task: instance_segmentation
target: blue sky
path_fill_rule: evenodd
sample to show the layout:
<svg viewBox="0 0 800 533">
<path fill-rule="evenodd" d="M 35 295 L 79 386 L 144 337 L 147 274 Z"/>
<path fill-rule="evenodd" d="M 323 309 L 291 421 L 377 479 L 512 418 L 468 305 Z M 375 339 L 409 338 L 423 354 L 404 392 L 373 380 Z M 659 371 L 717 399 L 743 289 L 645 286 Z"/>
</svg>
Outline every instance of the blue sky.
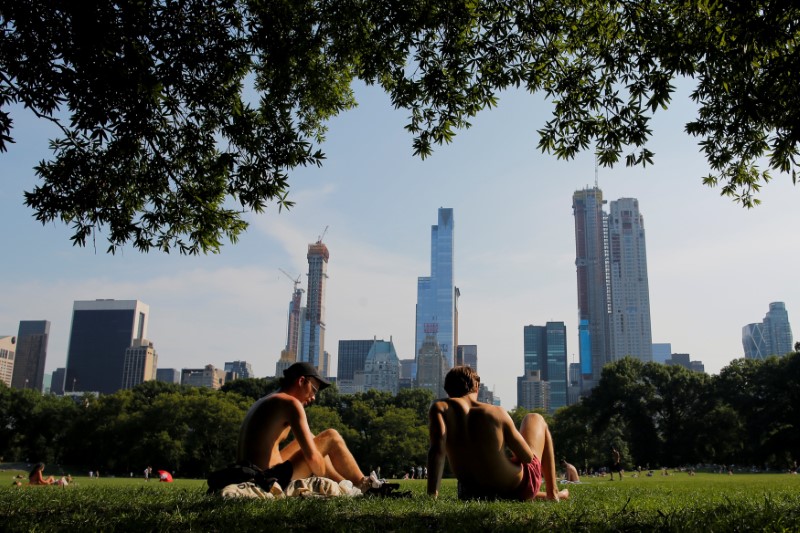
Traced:
<svg viewBox="0 0 800 533">
<path fill-rule="evenodd" d="M 475 117 L 472 127 L 424 162 L 412 156 L 411 137 L 403 130 L 408 112 L 392 110 L 387 97 L 376 88 L 357 87 L 358 108 L 332 120 L 324 149 L 328 159 L 321 169 L 300 169 L 290 179 L 294 209 L 249 216 L 250 230 L 218 255 L 191 257 L 158 253 L 141 254 L 129 248 L 113 256 L 105 254 L 106 242 L 99 236 L 96 249 L 72 247 L 69 228 L 60 224 L 40 225 L 23 205 L 23 191 L 36 184 L 32 166 L 48 156 L 47 143 L 53 128 L 23 113 L 14 113 L 16 145 L 0 156 L 0 211 L 4 228 L 0 335 L 16 335 L 19 320 L 49 320 L 52 324 L 46 371 L 65 365 L 73 300 L 139 299 L 151 306 L 149 336 L 159 353 L 159 367 L 195 367 L 238 359 L 249 360 L 258 376 L 271 375 L 285 341 L 286 315 L 293 284 L 278 268 L 305 279 L 307 246 L 329 227 L 324 240 L 329 248 L 326 346 L 335 369 L 338 339 L 392 338 L 400 358 L 413 358 L 416 279 L 429 274 L 430 226 L 436 223 L 438 207 L 453 207 L 455 222 L 455 280 L 461 290 L 459 342 L 478 345 L 480 375 L 510 409 L 516 405 L 516 377 L 522 373 L 523 325 L 565 321 L 571 360 L 578 354 L 574 224 L 570 202 L 574 191 L 595 183 L 594 157 L 589 152 L 568 163 L 537 151 L 537 131 L 549 117 L 550 108 L 540 97 L 518 92 L 502 93 L 499 107 Z M 684 90 L 670 110 L 656 114 L 650 148 L 657 153 L 654 167 L 599 169 L 598 180 L 606 198 L 638 197 L 646 229 L 653 341 L 672 343 L 673 352 L 689 353 L 713 374 L 742 354 L 741 327 L 762 320 L 771 301 L 785 301 L 796 338 L 800 337 L 800 286 L 797 282 L 798 191 L 787 176 L 779 175 L 761 192 L 762 205 L 749 211 L 700 183 L 708 169 L 695 141 L 682 131 L 694 112 Z"/>
</svg>

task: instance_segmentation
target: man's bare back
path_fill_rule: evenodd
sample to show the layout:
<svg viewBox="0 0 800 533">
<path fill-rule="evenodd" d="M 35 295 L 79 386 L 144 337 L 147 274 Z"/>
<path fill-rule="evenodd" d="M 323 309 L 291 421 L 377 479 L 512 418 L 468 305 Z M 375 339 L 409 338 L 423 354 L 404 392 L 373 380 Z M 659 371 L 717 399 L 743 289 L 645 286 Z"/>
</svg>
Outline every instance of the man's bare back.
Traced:
<svg viewBox="0 0 800 533">
<path fill-rule="evenodd" d="M 533 456 L 529 446 L 515 430 L 513 422 L 508 413 L 499 407 L 474 401 L 468 397 L 442 399 L 434 403 L 431 409 L 431 415 L 439 418 L 447 433 L 447 438 L 445 443 L 446 453 L 452 469 L 458 479 L 463 482 L 480 484 L 488 489 L 500 492 L 508 492 L 514 490 L 522 481 L 522 470 L 519 464 L 514 464 L 504 452 L 507 446 L 521 462 L 529 462 Z"/>
<path fill-rule="evenodd" d="M 473 368 L 461 366 L 450 370 L 445 378 L 445 389 L 450 397 L 434 401 L 429 411 L 428 494 L 437 498 L 446 457 L 459 482 L 459 497 L 498 498 L 524 500 L 536 498 L 556 500 L 569 497 L 568 490 L 558 491 L 556 486 L 555 465 L 552 440 L 546 422 L 539 414 L 527 414 L 519 431 L 508 413 L 500 407 L 476 401 L 480 380 Z M 546 485 L 546 492 L 538 492 L 543 477 Z"/>
<path fill-rule="evenodd" d="M 298 433 L 303 434 L 302 428 L 308 427 L 303 406 L 298 399 L 279 391 L 262 398 L 253 405 L 245 416 L 240 432 L 237 456 L 239 461 L 246 461 L 262 469 L 267 469 L 275 466 L 285 460 L 280 451 L 280 445 L 288 436 L 293 424 L 298 428 Z M 307 438 L 313 439 L 309 430 Z"/>
</svg>

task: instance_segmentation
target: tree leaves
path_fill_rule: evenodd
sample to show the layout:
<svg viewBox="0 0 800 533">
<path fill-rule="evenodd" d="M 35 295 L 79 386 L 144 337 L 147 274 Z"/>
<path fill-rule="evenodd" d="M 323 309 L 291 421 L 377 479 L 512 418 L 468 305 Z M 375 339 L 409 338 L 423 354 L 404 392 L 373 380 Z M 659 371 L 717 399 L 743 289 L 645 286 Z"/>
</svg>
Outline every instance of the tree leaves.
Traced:
<svg viewBox="0 0 800 533">
<path fill-rule="evenodd" d="M 428 158 L 435 146 L 451 142 L 479 111 L 496 106 L 499 92 L 518 87 L 544 95 L 553 105 L 553 116 L 539 130 L 539 149 L 568 160 L 584 150 L 594 150 L 601 165 L 652 165 L 656 155 L 647 148 L 652 114 L 670 108 L 676 78 L 693 79 L 698 115 L 686 125 L 686 131 L 697 138 L 713 172 L 702 180 L 748 208 L 757 204 L 759 188 L 771 178 L 770 171 L 789 174 L 796 183 L 800 116 L 800 57 L 796 53 L 800 7 L 775 0 L 757 3 L 662 0 L 623 2 L 616 0 L 463 0 L 391 2 L 384 0 L 301 1 L 219 0 L 94 2 L 86 6 L 49 0 L 0 2 L 0 152 L 13 140 L 10 106 L 18 103 L 61 128 L 62 136 L 51 141 L 52 158 L 35 167 L 41 183 L 25 194 L 25 202 L 43 224 L 57 219 L 73 226 L 73 243 L 83 246 L 103 234 L 112 253 L 122 246 L 192 254 L 214 252 L 246 230 L 245 212 L 261 212 L 272 204 L 289 209 L 289 174 L 296 167 L 322 164 L 327 120 L 357 105 L 350 85 L 355 78 L 383 87 L 394 106 L 408 110 L 413 154 Z"/>
</svg>

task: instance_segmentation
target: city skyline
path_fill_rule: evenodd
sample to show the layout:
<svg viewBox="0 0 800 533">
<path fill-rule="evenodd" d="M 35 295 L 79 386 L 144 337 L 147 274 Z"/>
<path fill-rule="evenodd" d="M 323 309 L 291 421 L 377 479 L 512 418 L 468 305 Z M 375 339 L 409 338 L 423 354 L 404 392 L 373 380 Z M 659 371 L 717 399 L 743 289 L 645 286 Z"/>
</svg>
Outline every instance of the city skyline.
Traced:
<svg viewBox="0 0 800 533">
<path fill-rule="evenodd" d="M 0 335 L 14 335 L 21 320 L 47 320 L 51 323 L 46 373 L 65 366 L 72 301 L 97 298 L 140 299 L 151 306 L 149 336 L 158 350 L 160 365 L 169 368 L 197 368 L 239 358 L 251 362 L 256 376 L 272 375 L 286 341 L 287 309 L 293 285 L 278 269 L 306 273 L 306 247 L 329 225 L 325 241 L 334 252 L 326 298 L 326 344 L 330 353 L 340 339 L 393 338 L 400 359 L 414 358 L 416 279 L 429 268 L 431 215 L 441 206 L 452 207 L 458 220 L 456 255 L 460 344 L 478 345 L 482 382 L 495 391 L 510 410 L 515 404 L 516 377 L 523 373 L 521 325 L 565 321 L 570 364 L 578 361 L 578 315 L 576 305 L 574 220 L 570 203 L 573 192 L 595 183 L 595 162 L 591 150 L 568 162 L 538 153 L 536 130 L 548 117 L 544 101 L 513 90 L 500 95 L 499 108 L 478 114 L 470 130 L 459 132 L 452 145 L 440 147 L 424 162 L 412 156 L 410 136 L 402 129 L 407 119 L 378 89 L 357 86 L 360 107 L 331 120 L 324 167 L 294 170 L 290 176 L 292 209 L 247 216 L 251 226 L 236 244 L 225 244 L 220 254 L 192 257 L 154 252 L 143 254 L 128 248 L 107 256 L 102 234 L 85 248 L 72 247 L 68 225 L 38 223 L 22 204 L 22 192 L 36 184 L 31 168 L 47 155 L 47 140 L 57 134 L 47 125 L 20 113 L 14 132 L 18 142 L 1 155 L 5 179 L 0 182 L 0 213 L 8 231 L 2 285 L 5 297 L 0 305 Z M 671 343 L 673 351 L 703 362 L 711 374 L 742 355 L 741 326 L 761 319 L 769 302 L 784 301 L 795 332 L 800 330 L 800 289 L 795 282 L 797 209 L 798 190 L 786 175 L 778 175 L 758 193 L 763 204 L 748 211 L 700 182 L 710 172 L 695 141 L 682 131 L 694 110 L 680 105 L 653 118 L 655 164 L 646 168 L 599 168 L 596 180 L 607 198 L 637 197 L 647 214 L 648 261 L 653 343 Z M 686 101 L 687 88 L 678 86 L 674 101 Z"/>
</svg>

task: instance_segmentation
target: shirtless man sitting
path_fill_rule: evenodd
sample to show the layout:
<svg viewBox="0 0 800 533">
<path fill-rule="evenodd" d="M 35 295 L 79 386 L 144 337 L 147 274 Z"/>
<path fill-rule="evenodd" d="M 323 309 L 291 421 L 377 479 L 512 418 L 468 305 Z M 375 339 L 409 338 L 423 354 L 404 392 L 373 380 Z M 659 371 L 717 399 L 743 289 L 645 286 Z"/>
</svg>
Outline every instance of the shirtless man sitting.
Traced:
<svg viewBox="0 0 800 533">
<path fill-rule="evenodd" d="M 275 477 L 284 491 L 292 480 L 305 478 L 314 475 L 331 479 L 337 482 L 347 479 L 364 492 L 371 486 L 370 479 L 363 474 L 341 436 L 336 430 L 328 429 L 314 437 L 309 427 L 304 408 L 314 400 L 317 393 L 330 385 L 309 362 L 297 362 L 284 371 L 279 390 L 260 399 L 250 408 L 243 421 L 239 435 L 237 459 L 240 464 L 250 463 L 265 471 L 266 477 Z M 291 433 L 295 439 L 281 449 L 280 445 Z"/>
<path fill-rule="evenodd" d="M 503 499 L 523 501 L 538 499 L 556 500 L 569 498 L 568 490 L 557 491 L 554 453 L 551 435 L 543 418 L 537 414 L 527 414 L 518 431 L 508 413 L 500 407 L 477 401 L 480 378 L 472 368 L 460 366 L 452 368 L 447 374 L 444 387 L 449 397 L 435 401 L 429 411 L 430 448 L 428 454 L 428 477 L 427 491 L 430 496 L 437 498 L 446 457 L 458 480 L 458 495 L 460 499 Z M 540 492 L 543 473 L 547 491 Z M 506 449 L 511 452 L 510 458 L 506 453 Z"/>
<path fill-rule="evenodd" d="M 580 479 L 579 475 L 575 466 L 569 463 L 564 459 L 562 457 L 561 464 L 565 471 L 565 481 L 572 483 L 579 483 Z"/>
</svg>

